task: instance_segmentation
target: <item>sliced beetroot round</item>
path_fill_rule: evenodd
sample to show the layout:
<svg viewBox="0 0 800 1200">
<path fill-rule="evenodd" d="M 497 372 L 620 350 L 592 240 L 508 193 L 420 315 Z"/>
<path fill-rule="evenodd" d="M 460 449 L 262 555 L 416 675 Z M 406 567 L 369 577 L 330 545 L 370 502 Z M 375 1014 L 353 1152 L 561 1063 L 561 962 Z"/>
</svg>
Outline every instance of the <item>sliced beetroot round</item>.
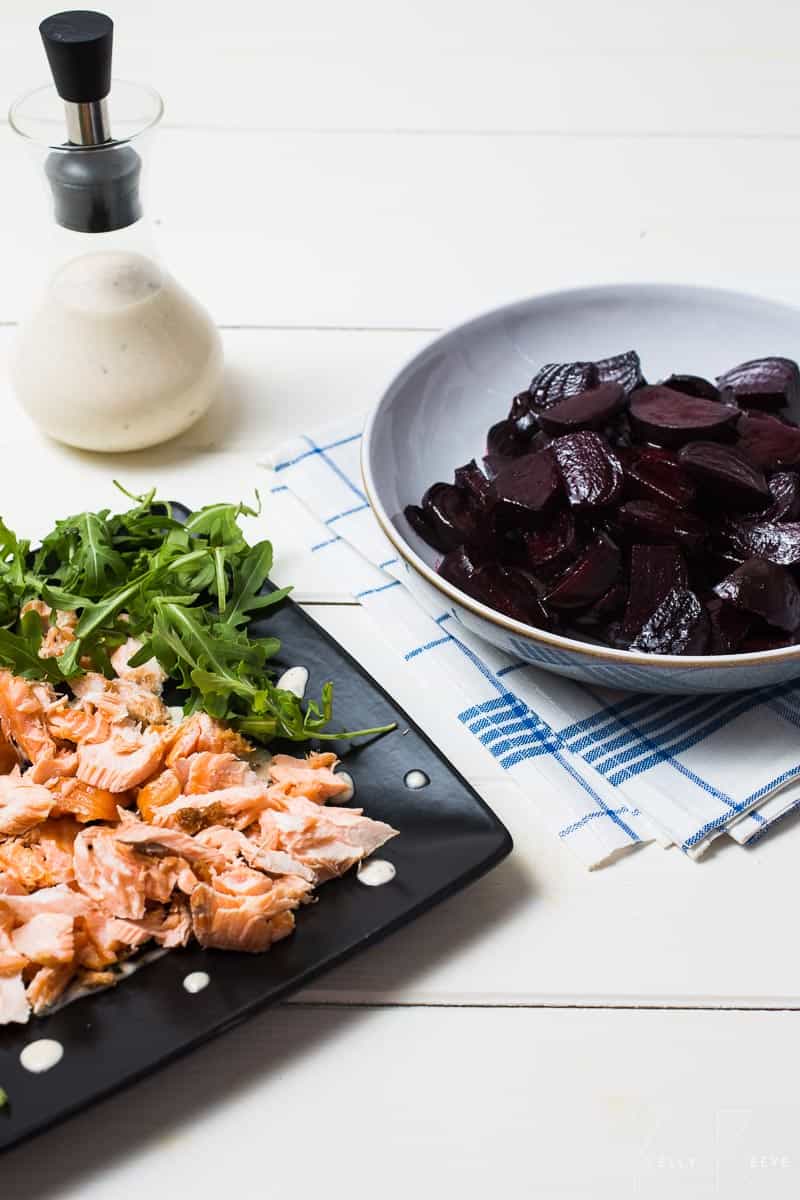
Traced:
<svg viewBox="0 0 800 1200">
<path fill-rule="evenodd" d="M 722 545 L 745 558 L 760 558 L 775 564 L 788 567 L 800 567 L 800 523 L 794 522 L 777 523 L 761 521 L 730 521 L 721 533 Z"/>
<path fill-rule="evenodd" d="M 529 387 L 530 405 L 531 411 L 536 412 L 547 409 L 568 397 L 594 387 L 599 382 L 597 366 L 593 363 L 576 361 L 571 363 L 552 363 L 544 365 L 533 378 Z"/>
<path fill-rule="evenodd" d="M 642 440 L 668 447 L 677 447 L 696 439 L 719 440 L 730 439 L 733 435 L 733 428 L 739 416 L 738 410 L 706 399 L 689 396 L 660 385 L 644 387 L 631 396 L 629 415 L 632 429 Z"/>
<path fill-rule="evenodd" d="M 741 414 L 737 427 L 738 439 L 737 446 L 740 451 L 750 462 L 764 470 L 770 471 L 785 467 L 800 466 L 800 429 L 765 413 L 751 412 Z"/>
<path fill-rule="evenodd" d="M 679 461 L 702 489 L 727 508 L 749 510 L 765 508 L 771 499 L 769 489 L 763 471 L 756 467 L 736 448 L 713 442 L 698 441 L 688 443 L 679 451 Z"/>
<path fill-rule="evenodd" d="M 696 494 L 696 488 L 689 475 L 672 452 L 664 449 L 646 448 L 634 452 L 629 464 L 624 464 L 626 483 L 626 493 L 633 497 L 673 505 L 684 510 L 693 504 Z"/>
<path fill-rule="evenodd" d="M 404 510 L 404 514 L 412 529 L 432 548 L 442 551 L 446 548 L 441 544 L 438 535 L 421 506 L 413 505 L 407 505 Z"/>
<path fill-rule="evenodd" d="M 662 386 L 682 394 L 715 402 L 720 402 L 722 398 L 720 391 L 714 384 L 702 377 L 690 374 L 674 374 L 662 382 Z"/>
<path fill-rule="evenodd" d="M 705 598 L 705 605 L 710 621 L 710 637 L 709 652 L 713 654 L 729 654 L 737 652 L 748 633 L 753 621 L 752 615 L 738 608 L 715 595 Z"/>
<path fill-rule="evenodd" d="M 620 506 L 616 514 L 617 526 L 623 530 L 630 541 L 666 544 L 677 544 L 691 551 L 699 551 L 707 535 L 706 523 L 695 514 L 652 501 L 632 500 Z"/>
<path fill-rule="evenodd" d="M 707 651 L 709 639 L 709 617 L 704 607 L 695 593 L 687 589 L 673 588 L 666 596 L 642 627 L 630 645 L 630 649 L 648 653 L 676 655 L 701 655 Z"/>
<path fill-rule="evenodd" d="M 526 453 L 529 447 L 530 438 L 520 433 L 516 424 L 510 418 L 497 423 L 490 428 L 487 435 L 487 454 L 500 456 L 513 459 Z"/>
<path fill-rule="evenodd" d="M 603 428 L 618 413 L 622 410 L 626 402 L 625 392 L 619 383 L 606 383 L 584 392 L 578 393 L 563 400 L 540 414 L 539 421 L 542 429 L 548 434 L 556 436 L 584 429 L 598 430 Z"/>
<path fill-rule="evenodd" d="M 621 571 L 621 557 L 619 549 L 610 538 L 600 532 L 574 565 L 566 572 L 543 598 L 546 606 L 558 610 L 586 608 L 604 594 L 618 581 Z"/>
<path fill-rule="evenodd" d="M 596 432 L 582 431 L 556 438 L 550 447 L 557 462 L 570 506 L 579 511 L 609 506 L 618 500 L 622 492 L 623 476 L 622 466 L 617 456 Z"/>
<path fill-rule="evenodd" d="M 422 510 L 429 526 L 433 531 L 435 539 L 431 544 L 444 552 L 463 544 L 469 544 L 480 540 L 484 532 L 482 512 L 470 492 L 463 488 L 444 483 L 435 483 L 425 493 L 422 500 Z M 426 536 L 418 529 L 421 536 Z"/>
<path fill-rule="evenodd" d="M 768 507 L 760 514 L 759 519 L 776 522 L 785 521 L 791 521 L 800 518 L 800 476 L 793 472 L 775 472 L 768 481 L 768 485 L 772 501 Z"/>
<path fill-rule="evenodd" d="M 515 460 L 501 469 L 494 481 L 495 510 L 499 527 L 505 530 L 515 528 L 535 528 L 545 514 L 554 508 L 563 490 L 561 480 L 554 455 L 550 447 Z"/>
<path fill-rule="evenodd" d="M 688 587 L 688 572 L 686 562 L 680 550 L 674 545 L 635 544 L 631 548 L 630 573 L 631 584 L 622 623 L 622 633 L 630 639 L 635 636 L 665 597 L 673 588 L 684 589 Z"/>
<path fill-rule="evenodd" d="M 618 383 L 627 395 L 644 385 L 645 381 L 642 374 L 639 356 L 636 351 L 633 350 L 596 361 L 597 378 L 599 383 Z"/>
<path fill-rule="evenodd" d="M 481 505 L 488 504 L 491 494 L 491 484 L 488 478 L 473 459 L 469 463 L 455 469 L 454 476 L 455 485 L 471 493 L 474 499 Z"/>
<path fill-rule="evenodd" d="M 540 529 L 526 533 L 523 538 L 527 563 L 535 574 L 547 579 L 562 573 L 574 562 L 580 550 L 580 546 L 573 516 L 569 510 L 563 510 L 557 514 Z"/>
<path fill-rule="evenodd" d="M 773 411 L 800 403 L 800 369 L 795 361 L 782 357 L 768 357 L 744 362 L 724 373 L 717 380 L 719 387 L 730 390 L 738 403 L 743 406 Z"/>
<path fill-rule="evenodd" d="M 759 558 L 750 558 L 714 587 L 715 594 L 739 608 L 760 617 L 769 624 L 793 634 L 800 626 L 800 590 L 787 569 Z"/>
</svg>

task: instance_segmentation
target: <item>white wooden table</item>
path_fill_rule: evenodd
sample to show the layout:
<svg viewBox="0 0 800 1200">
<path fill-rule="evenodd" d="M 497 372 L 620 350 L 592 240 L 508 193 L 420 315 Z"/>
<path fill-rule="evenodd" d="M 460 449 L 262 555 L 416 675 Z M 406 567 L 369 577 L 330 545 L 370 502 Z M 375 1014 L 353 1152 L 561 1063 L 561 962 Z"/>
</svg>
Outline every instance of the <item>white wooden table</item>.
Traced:
<svg viewBox="0 0 800 1200">
<path fill-rule="evenodd" d="M 42 441 L 2 383 L 0 512 L 33 533 L 60 511 L 113 502 L 112 475 L 194 503 L 241 496 L 266 481 L 258 457 L 288 435 L 336 414 L 365 411 L 397 367 L 435 331 L 484 307 L 545 288 L 625 278 L 723 283 L 800 301 L 800 15 L 790 0 L 613 0 L 496 0 L 491 5 L 461 0 L 280 4 L 275 0 L 122 0 L 105 6 L 117 20 L 116 74 L 153 81 L 168 98 L 150 205 L 170 268 L 209 306 L 224 332 L 229 373 L 226 402 L 181 440 L 154 452 L 116 458 L 82 455 Z M 749 852 L 726 846 L 700 865 L 652 847 L 603 872 L 588 874 L 538 825 L 534 803 L 497 779 L 468 734 L 442 721 L 431 698 L 412 693 L 365 616 L 293 547 L 291 501 L 272 497 L 259 524 L 279 548 L 278 573 L 441 744 L 512 829 L 516 854 L 478 885 L 305 992 L 109 1102 L 9 1155 L 0 1167 L 3 1200 L 140 1200 L 141 1195 L 254 1198 L 287 1193 L 333 1198 L 503 1194 L 512 1197 L 796 1197 L 800 1185 L 800 1103 L 797 1096 L 800 959 L 795 932 L 800 832 L 787 828 Z M 24 160 L 8 132 L 0 136 L 0 350 L 5 353 L 24 302 L 39 230 Z M 0 14 L 0 101 L 46 76 L 34 26 L 44 12 L 27 0 L 4 0 Z"/>
</svg>

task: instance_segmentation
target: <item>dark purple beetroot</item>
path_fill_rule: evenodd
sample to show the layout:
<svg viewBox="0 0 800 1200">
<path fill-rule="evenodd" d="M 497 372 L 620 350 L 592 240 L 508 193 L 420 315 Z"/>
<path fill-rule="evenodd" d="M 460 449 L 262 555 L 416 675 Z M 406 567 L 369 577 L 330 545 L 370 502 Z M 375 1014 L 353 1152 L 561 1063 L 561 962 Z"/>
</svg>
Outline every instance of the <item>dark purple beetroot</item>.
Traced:
<svg viewBox="0 0 800 1200">
<path fill-rule="evenodd" d="M 628 597 L 628 587 L 622 583 L 616 583 L 586 610 L 575 618 L 576 625 L 588 627 L 593 627 L 605 625 L 621 616 L 625 608 Z"/>
<path fill-rule="evenodd" d="M 568 501 L 572 508 L 580 511 L 608 506 L 616 502 L 621 495 L 623 479 L 622 466 L 617 456 L 596 432 L 582 431 L 577 433 L 565 435 L 554 440 L 551 447 L 563 479 Z"/>
<path fill-rule="evenodd" d="M 705 522 L 695 514 L 651 501 L 633 500 L 620 506 L 616 514 L 617 526 L 622 529 L 629 540 L 669 545 L 679 544 L 690 551 L 698 551 L 703 544 L 707 534 Z"/>
<path fill-rule="evenodd" d="M 709 381 L 699 376 L 688 374 L 674 374 L 662 382 L 662 386 L 682 394 L 715 402 L 720 402 L 722 398 L 719 389 Z"/>
<path fill-rule="evenodd" d="M 553 437 L 584 429 L 598 430 L 603 428 L 625 405 L 625 393 L 621 385 L 614 383 L 606 383 L 587 391 L 568 397 L 540 414 L 539 421 L 542 429 Z"/>
<path fill-rule="evenodd" d="M 745 560 L 749 558 L 760 558 L 775 564 L 788 567 L 800 567 L 800 522 L 786 522 L 781 524 L 759 521 L 729 521 L 720 535 L 722 544 L 728 549 L 739 555 Z"/>
<path fill-rule="evenodd" d="M 481 505 L 487 505 L 491 494 L 491 483 L 474 459 L 463 466 L 456 468 L 454 475 L 455 485 L 471 493 L 474 499 Z"/>
<path fill-rule="evenodd" d="M 752 412 L 740 415 L 737 428 L 738 438 L 737 446 L 740 451 L 750 462 L 764 470 L 769 471 L 800 465 L 800 430 L 766 413 Z"/>
<path fill-rule="evenodd" d="M 771 499 L 764 473 L 735 448 L 712 442 L 699 441 L 686 444 L 679 452 L 679 461 L 703 490 L 727 508 L 747 510 L 764 509 Z"/>
<path fill-rule="evenodd" d="M 549 618 L 539 598 L 533 581 L 521 571 L 495 563 L 481 563 L 464 547 L 459 547 L 446 554 L 438 566 L 438 573 L 455 586 L 480 602 L 512 618 L 546 628 L 549 624 Z"/>
<path fill-rule="evenodd" d="M 526 455 L 504 466 L 494 480 L 493 487 L 496 500 L 495 510 L 499 529 L 504 530 L 516 528 L 536 528 L 544 514 L 553 509 L 562 491 L 562 483 L 552 449 L 548 448 L 532 454 Z"/>
<path fill-rule="evenodd" d="M 618 547 L 606 535 L 599 533 L 580 558 L 558 581 L 544 597 L 544 604 L 557 610 L 586 608 L 604 594 L 618 581 L 621 571 L 621 557 Z"/>
<path fill-rule="evenodd" d="M 568 397 L 595 387 L 599 381 L 597 365 L 590 362 L 574 362 L 572 363 L 552 363 L 544 365 L 533 378 L 529 387 L 530 409 L 536 413 L 549 408 Z"/>
<path fill-rule="evenodd" d="M 455 586 L 466 593 L 483 602 L 483 594 L 480 584 L 480 571 L 483 564 L 468 550 L 463 545 L 446 553 L 437 568 L 439 574 Z"/>
<path fill-rule="evenodd" d="M 768 485 L 772 500 L 771 504 L 759 514 L 759 520 L 767 520 L 775 522 L 790 521 L 800 518 L 800 476 L 793 472 L 776 472 L 769 478 Z"/>
<path fill-rule="evenodd" d="M 717 381 L 720 388 L 729 389 L 741 406 L 776 411 L 788 405 L 797 405 L 800 401 L 800 369 L 795 361 L 781 357 L 769 357 L 745 362 L 722 374 Z"/>
<path fill-rule="evenodd" d="M 705 605 L 710 621 L 710 636 L 709 653 L 714 654 L 730 654 L 738 651 L 752 624 L 753 618 L 749 613 L 735 607 L 715 594 L 705 599 Z"/>
<path fill-rule="evenodd" d="M 496 455 L 511 459 L 521 456 L 528 451 L 530 438 L 520 433 L 515 423 L 510 418 L 497 423 L 490 428 L 487 435 L 487 455 Z"/>
<path fill-rule="evenodd" d="M 523 436 L 530 438 L 539 429 L 538 418 L 531 408 L 531 397 L 529 391 L 517 394 L 513 399 L 508 419 L 514 424 L 518 432 Z"/>
<path fill-rule="evenodd" d="M 733 428 L 739 416 L 738 410 L 706 399 L 691 397 L 662 386 L 649 386 L 638 390 L 631 398 L 629 414 L 632 429 L 642 440 L 668 447 L 679 447 L 690 441 L 701 439 L 716 440 L 730 440 L 733 435 Z"/>
<path fill-rule="evenodd" d="M 709 639 L 709 617 L 704 607 L 693 591 L 674 588 L 665 597 L 630 644 L 630 649 L 648 653 L 676 655 L 702 655 L 707 651 Z"/>
<path fill-rule="evenodd" d="M 602 384 L 609 383 L 618 383 L 628 395 L 645 384 L 639 357 L 635 351 L 631 350 L 596 362 L 598 382 Z"/>
<path fill-rule="evenodd" d="M 552 578 L 566 570 L 575 560 L 580 550 L 580 546 L 576 531 L 574 518 L 569 510 L 563 510 L 555 515 L 542 529 L 526 533 L 523 538 L 527 563 L 532 571 L 544 579 Z"/>
<path fill-rule="evenodd" d="M 762 618 L 768 624 L 791 633 L 795 632 L 800 626 L 800 591 L 791 575 L 784 567 L 767 562 L 759 558 L 750 558 L 713 588 L 716 595 L 737 607 Z"/>
<path fill-rule="evenodd" d="M 603 430 L 603 434 L 608 443 L 616 449 L 626 450 L 632 446 L 633 440 L 627 413 L 623 412 L 616 417 L 614 421 Z"/>
<path fill-rule="evenodd" d="M 414 506 L 407 506 L 405 515 L 416 532 L 435 548 L 444 552 L 463 544 L 469 544 L 481 539 L 485 531 L 485 524 L 481 510 L 469 491 L 446 483 L 434 483 L 423 496 L 421 510 Z"/>
<path fill-rule="evenodd" d="M 771 650 L 784 649 L 797 644 L 796 637 L 782 634 L 776 630 L 771 631 L 767 628 L 754 631 L 743 640 L 739 648 L 739 653 L 760 653 Z"/>
<path fill-rule="evenodd" d="M 688 588 L 688 574 L 686 562 L 680 550 L 674 545 L 637 544 L 631 547 L 630 588 L 621 628 L 621 632 L 630 639 L 636 636 L 642 627 L 672 588 L 683 589 Z"/>
<path fill-rule="evenodd" d="M 646 448 L 637 451 L 630 462 L 624 465 L 626 481 L 626 492 L 632 497 L 673 505 L 683 509 L 690 507 L 694 502 L 696 490 L 691 478 L 670 451 L 654 448 Z"/>
</svg>

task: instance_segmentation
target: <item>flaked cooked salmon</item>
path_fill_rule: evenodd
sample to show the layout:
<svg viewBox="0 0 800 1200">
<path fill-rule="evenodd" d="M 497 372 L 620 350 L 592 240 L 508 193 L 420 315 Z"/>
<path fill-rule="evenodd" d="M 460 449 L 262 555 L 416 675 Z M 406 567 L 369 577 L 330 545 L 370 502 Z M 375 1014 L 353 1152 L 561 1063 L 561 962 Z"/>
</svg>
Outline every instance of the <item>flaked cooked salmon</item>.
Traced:
<svg viewBox="0 0 800 1200">
<path fill-rule="evenodd" d="M 328 803 L 349 793 L 351 784 L 337 775 L 333 754 L 277 755 L 254 771 L 251 746 L 242 736 L 202 712 L 172 723 L 161 697 L 164 675 L 156 661 L 130 667 L 140 643 L 130 639 L 112 655 L 115 678 L 89 673 L 75 680 L 71 698 L 0 669 L 0 1023 L 24 1022 L 83 989 L 111 986 L 118 981 L 120 964 L 148 944 L 170 949 L 196 939 L 202 946 L 259 953 L 294 931 L 296 910 L 312 899 L 315 886 L 349 869 L 396 833 L 357 809 Z M 45 633 L 42 650 L 70 640 L 75 620 L 35 602 Z"/>
</svg>

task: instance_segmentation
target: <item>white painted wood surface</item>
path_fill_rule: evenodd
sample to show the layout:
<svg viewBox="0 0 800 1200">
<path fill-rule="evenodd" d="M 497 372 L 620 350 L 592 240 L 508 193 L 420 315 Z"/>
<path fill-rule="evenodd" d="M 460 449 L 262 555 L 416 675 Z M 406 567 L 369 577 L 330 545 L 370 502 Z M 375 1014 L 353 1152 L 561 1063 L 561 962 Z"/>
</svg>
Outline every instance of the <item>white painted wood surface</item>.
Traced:
<svg viewBox="0 0 800 1200">
<path fill-rule="evenodd" d="M 151 453 L 103 458 L 44 443 L 23 417 L 0 374 L 0 446 L 6 447 L 0 505 L 8 520 L 36 533 L 62 508 L 113 502 L 112 476 L 196 503 L 265 486 L 258 458 L 286 436 L 340 414 L 366 411 L 391 376 L 437 329 L 488 306 L 548 288 L 622 279 L 665 279 L 725 284 L 800 302 L 800 11 L 786 0 L 672 0 L 537 0 L 306 3 L 123 0 L 106 6 L 117 21 L 117 74 L 150 80 L 167 95 L 167 118 L 154 164 L 150 208 L 167 262 L 223 324 L 228 368 L 227 401 L 182 439 Z M 433 697 L 412 694 L 373 625 L 295 544 L 304 516 L 289 498 L 267 496 L 260 528 L 277 542 L 279 579 L 296 583 L 300 599 L 340 601 L 312 611 L 433 735 L 507 822 L 516 840 L 516 855 L 468 892 L 323 980 L 299 998 L 3 1161 L 0 1190 L 12 1200 L 176 1195 L 257 1197 L 303 1184 L 309 1159 L 315 1188 L 333 1197 L 503 1191 L 516 1196 L 795 1196 L 800 1145 L 793 1084 L 797 1013 L 720 1011 L 727 1007 L 800 1008 L 800 971 L 792 931 L 799 890 L 795 830 L 786 829 L 749 852 L 725 846 L 700 865 L 651 848 L 602 873 L 588 874 L 537 823 L 534 805 L 492 774 L 471 737 L 441 721 Z M 20 148 L 6 130 L 0 136 L 0 357 L 5 355 L 36 273 L 43 202 Z M 42 14 L 29 0 L 4 0 L 0 14 L 0 104 L 46 76 L 34 26 Z M 704 1011 L 632 1012 L 630 1006 L 686 1006 Z"/>
</svg>

